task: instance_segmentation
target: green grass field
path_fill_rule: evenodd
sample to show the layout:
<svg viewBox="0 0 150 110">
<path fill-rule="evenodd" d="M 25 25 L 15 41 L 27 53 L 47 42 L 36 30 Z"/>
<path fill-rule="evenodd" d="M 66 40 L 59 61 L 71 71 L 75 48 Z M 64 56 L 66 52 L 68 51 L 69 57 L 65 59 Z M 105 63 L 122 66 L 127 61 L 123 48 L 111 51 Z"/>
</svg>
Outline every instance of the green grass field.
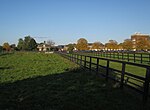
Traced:
<svg viewBox="0 0 150 110">
<path fill-rule="evenodd" d="M 48 54 L 25 52 L 19 52 L 21 53 L 16 53 L 4 55 L 0 56 L 0 110 L 102 110 L 100 109 L 109 110 L 142 110 L 140 109 L 148 110 L 150 109 L 149 104 L 143 108 L 141 99 L 133 91 L 127 90 L 122 90 L 116 86 L 116 83 L 109 81 L 107 82 L 103 79 L 93 73 L 88 71 L 81 68 L 77 65 L 67 60 L 56 54 Z"/>
</svg>

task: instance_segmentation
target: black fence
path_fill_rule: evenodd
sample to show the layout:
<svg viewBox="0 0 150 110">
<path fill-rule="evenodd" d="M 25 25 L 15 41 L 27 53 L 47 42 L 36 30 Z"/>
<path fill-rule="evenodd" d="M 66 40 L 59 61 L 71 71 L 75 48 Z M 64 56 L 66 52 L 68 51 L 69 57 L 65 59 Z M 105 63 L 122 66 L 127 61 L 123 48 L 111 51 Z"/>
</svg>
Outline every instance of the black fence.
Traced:
<svg viewBox="0 0 150 110">
<path fill-rule="evenodd" d="M 79 54 L 75 54 L 59 53 L 62 56 L 70 60 L 71 61 L 76 63 L 90 70 L 90 71 L 94 71 L 102 76 L 106 78 L 106 80 L 110 79 L 116 81 L 120 83 L 120 88 L 122 88 L 125 86 L 127 86 L 133 89 L 139 93 L 143 95 L 143 102 L 146 103 L 148 99 L 149 94 L 149 90 L 150 74 L 150 66 L 147 65 L 130 62 L 116 60 L 104 58 L 97 57 L 95 56 L 91 56 Z M 142 71 L 143 75 L 144 76 L 141 76 L 128 72 L 128 68 L 132 68 L 132 66 L 136 67 L 138 69 L 143 69 L 146 71 Z M 111 63 L 118 64 L 120 65 L 120 69 L 111 67 Z"/>
<path fill-rule="evenodd" d="M 105 51 L 106 52 L 102 51 L 93 51 L 89 52 L 77 52 L 80 53 L 84 54 L 84 53 L 89 55 L 92 56 L 90 55 L 96 56 L 110 58 L 121 60 L 126 60 L 124 61 L 139 63 L 150 64 L 150 53 L 143 53 L 129 52 L 119 52 Z"/>
</svg>

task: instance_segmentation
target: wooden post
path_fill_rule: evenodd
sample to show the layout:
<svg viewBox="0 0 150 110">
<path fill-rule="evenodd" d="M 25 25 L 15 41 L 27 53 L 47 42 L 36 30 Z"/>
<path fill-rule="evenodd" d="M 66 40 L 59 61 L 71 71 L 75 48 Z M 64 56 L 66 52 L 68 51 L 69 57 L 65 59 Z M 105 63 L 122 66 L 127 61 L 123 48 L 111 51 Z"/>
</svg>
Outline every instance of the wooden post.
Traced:
<svg viewBox="0 0 150 110">
<path fill-rule="evenodd" d="M 109 69 L 109 60 L 107 60 L 107 64 L 106 73 L 106 81 L 108 81 Z"/>
<path fill-rule="evenodd" d="M 77 53 L 77 64 L 79 64 L 79 55 Z"/>
<path fill-rule="evenodd" d="M 91 69 L 92 57 L 90 55 L 90 61 L 89 68 L 91 72 Z"/>
<path fill-rule="evenodd" d="M 123 88 L 124 81 L 125 69 L 125 63 L 122 63 L 122 70 L 121 77 L 120 88 Z"/>
<path fill-rule="evenodd" d="M 136 62 L 135 57 L 135 52 L 134 55 L 134 62 Z"/>
<path fill-rule="evenodd" d="M 84 56 L 84 67 L 86 67 L 86 56 Z"/>
<path fill-rule="evenodd" d="M 72 62 L 74 62 L 74 54 L 72 54 Z"/>
<path fill-rule="evenodd" d="M 129 62 L 129 53 L 127 53 L 127 59 Z"/>
<path fill-rule="evenodd" d="M 148 98 L 149 89 L 150 75 L 150 67 L 146 69 L 146 76 L 144 84 L 144 89 L 143 100 L 144 104 L 147 102 Z"/>
<path fill-rule="evenodd" d="M 96 69 L 97 74 L 99 70 L 99 58 L 97 58 L 97 64 L 96 67 L 97 65 Z"/>
<path fill-rule="evenodd" d="M 122 51 L 122 60 L 124 60 L 124 55 Z"/>
<path fill-rule="evenodd" d="M 113 52 L 113 58 L 115 58 L 115 52 Z"/>
<path fill-rule="evenodd" d="M 141 56 L 141 63 L 143 62 L 142 59 L 143 61 L 142 57 L 142 53 Z"/>
<path fill-rule="evenodd" d="M 150 62 L 150 53 L 149 55 L 149 64 Z"/>
<path fill-rule="evenodd" d="M 82 67 L 82 55 L 80 55 L 80 64 Z"/>
</svg>

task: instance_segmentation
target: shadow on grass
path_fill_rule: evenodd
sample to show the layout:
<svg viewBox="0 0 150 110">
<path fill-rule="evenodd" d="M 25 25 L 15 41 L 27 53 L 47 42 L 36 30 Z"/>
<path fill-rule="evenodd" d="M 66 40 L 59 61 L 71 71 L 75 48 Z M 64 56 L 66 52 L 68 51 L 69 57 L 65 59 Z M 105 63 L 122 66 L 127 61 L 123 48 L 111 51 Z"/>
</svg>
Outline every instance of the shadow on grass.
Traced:
<svg viewBox="0 0 150 110">
<path fill-rule="evenodd" d="M 11 69 L 13 68 L 11 67 L 0 67 L 0 70 Z"/>
<path fill-rule="evenodd" d="M 105 79 L 102 79 L 98 77 L 99 76 L 94 75 L 89 72 L 85 70 L 80 69 L 80 70 L 73 71 L 69 71 L 64 73 L 53 74 L 45 76 L 41 76 L 33 78 L 30 78 L 12 83 L 6 83 L 0 84 L 0 109 L 5 110 L 140 110 L 141 108 L 141 101 L 129 93 L 127 93 L 122 90 L 118 88 L 113 88 L 113 84 L 108 82 L 106 84 Z"/>
</svg>

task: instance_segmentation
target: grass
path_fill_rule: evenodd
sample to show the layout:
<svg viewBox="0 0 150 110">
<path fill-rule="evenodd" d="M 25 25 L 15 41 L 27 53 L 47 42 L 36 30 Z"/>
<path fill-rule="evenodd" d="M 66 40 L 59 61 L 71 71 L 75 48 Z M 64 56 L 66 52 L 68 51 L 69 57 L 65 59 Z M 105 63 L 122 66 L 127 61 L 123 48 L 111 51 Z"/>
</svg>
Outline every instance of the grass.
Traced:
<svg viewBox="0 0 150 110">
<path fill-rule="evenodd" d="M 107 82 L 103 79 L 99 77 L 92 72 L 90 72 L 79 67 L 75 64 L 55 54 L 28 53 L 17 53 L 6 55 L 0 56 L 0 110 L 102 110 L 100 109 L 109 110 L 127 110 L 125 109 L 132 110 L 138 110 L 145 109 L 149 110 L 150 108 L 148 105 L 144 107 L 142 105 L 142 101 L 130 91 L 122 90 L 116 86 L 116 83 L 112 82 Z"/>
<path fill-rule="evenodd" d="M 59 55 L 52 55 L 37 53 L 33 53 L 25 52 L 27 53 L 21 52 L 23 53 L 19 53 L 4 55 L 0 57 L 0 77 L 1 78 L 0 81 L 1 83 L 6 82 L 12 82 L 18 80 L 26 79 L 27 78 L 31 78 L 35 76 L 35 77 L 40 76 L 44 76 L 48 74 L 52 74 L 65 72 L 67 70 L 72 69 L 77 67 L 77 65 L 75 65 L 72 63 L 67 61 L 67 60 L 60 57 L 57 56 Z"/>
<path fill-rule="evenodd" d="M 92 55 L 101 57 L 106 58 L 110 58 L 119 60 L 128 61 L 128 58 L 130 62 L 134 62 L 134 53 L 128 53 L 130 54 L 125 53 L 121 54 L 123 53 L 98 53 L 100 54 L 96 53 L 98 54 L 94 53 L 85 53 L 89 55 L 90 55 L 94 56 Z M 135 53 L 135 63 L 141 63 L 141 54 L 142 54 L 142 64 L 146 64 L 149 65 L 150 64 L 149 59 L 150 61 L 149 56 L 149 54 L 147 53 L 139 53 Z"/>
<path fill-rule="evenodd" d="M 124 82 L 125 83 L 141 91 L 144 91 L 144 80 L 139 79 L 126 74 L 125 73 Z M 109 72 L 108 76 L 113 78 L 117 80 L 120 80 L 121 78 L 122 63 L 118 62 L 108 61 L 110 62 L 109 64 L 109 68 L 114 69 L 117 71 L 113 71 L 109 70 Z M 125 72 L 128 73 L 138 76 L 145 78 L 146 74 L 146 68 L 141 67 L 128 64 L 126 64 Z M 104 74 L 105 76 L 106 72 L 106 68 L 102 68 L 105 67 L 107 67 L 107 60 L 101 59 L 99 59 L 99 65 L 104 66 L 100 68 L 99 66 L 99 73 Z M 97 56 L 96 58 L 92 58 L 91 61 L 92 62 L 91 66 L 93 70 L 96 70 L 97 66 L 96 68 L 97 60 Z M 90 61 L 90 57 L 86 57 L 86 67 L 89 68 Z M 82 61 L 82 65 L 85 66 L 84 63 L 84 61 Z M 82 57 L 82 60 L 85 60 L 85 57 Z M 89 55 L 89 54 L 86 55 L 93 56 L 94 54 Z M 80 59 L 81 59 L 81 56 L 77 57 Z M 67 54 L 70 55 L 72 54 Z M 121 72 L 118 72 L 119 71 Z"/>
</svg>

